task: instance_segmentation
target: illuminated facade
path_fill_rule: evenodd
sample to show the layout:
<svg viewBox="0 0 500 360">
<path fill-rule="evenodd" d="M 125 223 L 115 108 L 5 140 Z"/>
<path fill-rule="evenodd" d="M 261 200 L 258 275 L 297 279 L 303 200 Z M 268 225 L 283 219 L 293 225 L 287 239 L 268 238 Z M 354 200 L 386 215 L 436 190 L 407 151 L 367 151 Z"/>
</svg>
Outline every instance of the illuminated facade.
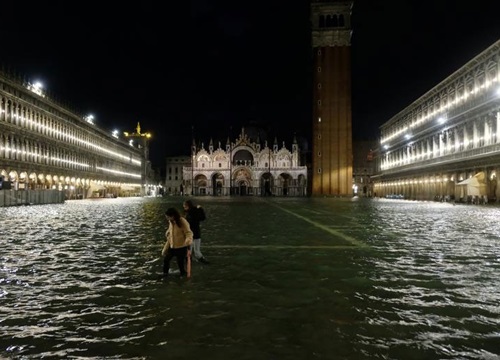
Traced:
<svg viewBox="0 0 500 360">
<path fill-rule="evenodd" d="M 353 196 L 353 178 L 351 83 L 351 19 L 352 1 L 329 1 L 313 0 L 311 4 L 312 41 L 313 53 L 313 113 L 312 170 L 312 195 Z"/>
<path fill-rule="evenodd" d="M 115 196 L 138 195 L 143 193 L 143 186 L 146 180 L 145 167 L 147 156 L 143 148 L 112 135 L 94 125 L 91 117 L 83 117 L 75 114 L 51 100 L 40 88 L 0 71 L 0 174 L 4 180 L 9 180 L 13 191 L 53 189 L 65 192 L 65 199 L 75 199 L 99 196 Z"/>
<path fill-rule="evenodd" d="M 234 143 L 228 139 L 224 150 L 220 143 L 215 148 L 211 140 L 207 149 L 202 145 L 200 149 L 193 143 L 191 151 L 192 166 L 183 166 L 183 189 L 185 194 L 196 195 L 214 195 L 218 196 L 233 195 L 276 196 L 307 196 L 307 166 L 300 166 L 299 146 L 294 138 L 291 151 L 286 148 L 284 141 L 280 148 L 276 140 L 271 149 L 265 141 L 263 148 L 259 139 L 251 140 L 243 128 L 241 133 Z"/>
<path fill-rule="evenodd" d="M 405 199 L 426 200 L 451 200 L 467 202 L 477 202 L 494 201 L 500 198 L 500 189 L 497 185 L 497 178 L 500 172 L 500 40 L 485 50 L 381 126 L 381 137 L 377 157 L 378 174 L 375 178 L 374 192 L 379 196 L 402 195 Z"/>
<path fill-rule="evenodd" d="M 190 167 L 192 160 L 190 156 L 183 155 L 183 156 L 166 157 L 166 176 L 164 181 L 165 191 L 165 195 L 184 195 L 185 193 L 184 189 L 183 168 L 184 166 Z"/>
<path fill-rule="evenodd" d="M 353 152 L 353 195 L 364 197 L 373 197 L 373 183 L 371 178 L 375 173 L 376 170 L 374 157 L 374 151 L 377 147 L 377 140 L 355 140 L 353 143 L 354 147 Z"/>
</svg>

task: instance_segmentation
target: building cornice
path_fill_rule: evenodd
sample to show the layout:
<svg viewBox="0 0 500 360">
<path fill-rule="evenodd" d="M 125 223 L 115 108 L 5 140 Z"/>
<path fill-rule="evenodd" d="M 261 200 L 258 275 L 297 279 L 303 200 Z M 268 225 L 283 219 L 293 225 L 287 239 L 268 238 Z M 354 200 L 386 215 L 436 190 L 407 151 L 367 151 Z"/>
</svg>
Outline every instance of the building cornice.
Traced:
<svg viewBox="0 0 500 360">
<path fill-rule="evenodd" d="M 312 30 L 312 44 L 313 48 L 322 47 L 347 46 L 351 46 L 351 40 L 352 30 L 341 30 L 338 29 L 334 30 Z"/>
</svg>

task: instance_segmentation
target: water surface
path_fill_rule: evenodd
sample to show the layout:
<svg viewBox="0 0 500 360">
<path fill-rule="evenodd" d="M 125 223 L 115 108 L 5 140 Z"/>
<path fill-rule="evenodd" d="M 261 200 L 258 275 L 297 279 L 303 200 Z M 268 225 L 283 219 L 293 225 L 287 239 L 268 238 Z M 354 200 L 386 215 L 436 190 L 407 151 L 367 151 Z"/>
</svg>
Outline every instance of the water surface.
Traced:
<svg viewBox="0 0 500 360">
<path fill-rule="evenodd" d="M 202 225 L 202 250 L 211 263 L 207 265 L 193 263 L 193 278 L 158 280 L 165 227 L 164 211 L 171 206 L 181 209 L 182 197 L 68 201 L 64 204 L 3 208 L 0 217 L 0 355 L 7 358 L 210 359 L 476 359 L 500 359 L 500 242 L 499 231 L 500 207 L 380 199 L 368 200 L 268 198 L 193 198 L 206 209 L 208 219 Z"/>
</svg>

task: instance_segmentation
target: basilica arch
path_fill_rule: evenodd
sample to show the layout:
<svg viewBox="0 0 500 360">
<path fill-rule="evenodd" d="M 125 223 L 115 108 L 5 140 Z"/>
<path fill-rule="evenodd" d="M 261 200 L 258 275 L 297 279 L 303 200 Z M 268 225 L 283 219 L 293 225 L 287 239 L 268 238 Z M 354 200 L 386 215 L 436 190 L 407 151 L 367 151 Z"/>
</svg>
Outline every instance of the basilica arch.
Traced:
<svg viewBox="0 0 500 360">
<path fill-rule="evenodd" d="M 212 184 L 212 194 L 219 196 L 223 195 L 223 191 L 225 180 L 224 176 L 219 172 L 213 174 L 211 178 Z"/>
<path fill-rule="evenodd" d="M 294 181 L 291 175 L 287 173 L 281 173 L 278 177 L 278 186 L 277 191 L 278 189 L 278 195 L 286 196 L 290 195 L 289 192 L 289 186 L 290 188 L 293 184 L 293 180 Z"/>
<path fill-rule="evenodd" d="M 195 177 L 194 184 L 194 195 L 205 195 L 209 194 L 209 184 L 208 180 L 206 176 L 202 174 L 200 174 Z"/>
<path fill-rule="evenodd" d="M 269 196 L 273 195 L 271 189 L 275 188 L 274 187 L 274 180 L 271 173 L 270 172 L 267 172 L 263 173 L 260 179 L 260 184 L 261 194 L 264 196 Z"/>
<path fill-rule="evenodd" d="M 252 174 L 251 170 L 247 167 L 242 166 L 237 168 L 234 172 L 233 177 L 234 181 L 233 182 L 235 186 L 234 190 L 236 195 L 246 196 L 247 195 L 253 195 L 253 187 Z M 251 160 L 246 160 L 249 161 Z"/>
<path fill-rule="evenodd" d="M 236 151 L 233 156 L 233 165 L 240 166 L 246 166 L 253 165 L 254 161 L 254 157 L 252 153 L 249 149 L 243 148 L 243 149 Z"/>
</svg>

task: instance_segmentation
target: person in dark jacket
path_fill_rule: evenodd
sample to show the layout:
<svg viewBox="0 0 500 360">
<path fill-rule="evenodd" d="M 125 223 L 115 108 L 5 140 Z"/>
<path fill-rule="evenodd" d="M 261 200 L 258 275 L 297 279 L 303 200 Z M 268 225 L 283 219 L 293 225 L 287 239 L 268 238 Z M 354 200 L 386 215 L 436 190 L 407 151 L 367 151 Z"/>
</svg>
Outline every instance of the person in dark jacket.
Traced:
<svg viewBox="0 0 500 360">
<path fill-rule="evenodd" d="M 185 211 L 185 217 L 188 222 L 193 233 L 192 253 L 195 260 L 205 264 L 209 263 L 203 255 L 201 251 L 201 233 L 200 222 L 205 220 L 206 216 L 203 208 L 199 205 L 195 206 L 191 200 L 187 200 L 183 203 L 183 207 Z"/>
</svg>

